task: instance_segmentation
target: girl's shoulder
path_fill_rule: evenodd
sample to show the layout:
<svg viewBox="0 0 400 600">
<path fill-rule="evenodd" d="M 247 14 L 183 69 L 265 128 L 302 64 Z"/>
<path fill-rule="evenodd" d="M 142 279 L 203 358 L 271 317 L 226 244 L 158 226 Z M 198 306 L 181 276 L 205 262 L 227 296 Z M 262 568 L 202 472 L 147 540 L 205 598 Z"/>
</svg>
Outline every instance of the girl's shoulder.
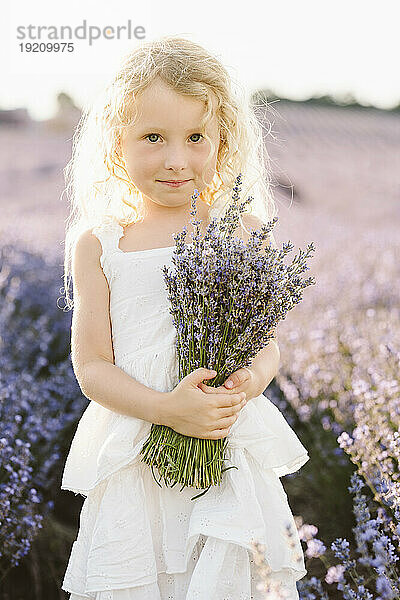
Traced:
<svg viewBox="0 0 400 600">
<path fill-rule="evenodd" d="M 240 224 L 238 234 L 246 243 L 250 237 L 250 230 L 259 230 L 264 224 L 262 220 L 257 216 L 253 214 L 249 213 L 242 213 L 241 217 L 243 226 Z M 270 241 L 273 248 L 277 248 L 277 246 L 272 230 L 266 239 L 261 246 L 262 249 L 264 249 L 268 246 Z"/>
</svg>

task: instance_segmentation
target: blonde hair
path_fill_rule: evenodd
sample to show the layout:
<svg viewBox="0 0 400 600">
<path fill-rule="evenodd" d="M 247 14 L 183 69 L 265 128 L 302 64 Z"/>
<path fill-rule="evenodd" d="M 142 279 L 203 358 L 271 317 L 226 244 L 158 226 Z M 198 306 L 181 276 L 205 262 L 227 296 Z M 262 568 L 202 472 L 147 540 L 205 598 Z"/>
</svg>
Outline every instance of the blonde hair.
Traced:
<svg viewBox="0 0 400 600">
<path fill-rule="evenodd" d="M 212 117 L 211 94 L 217 100 L 216 113 L 219 125 L 220 139 L 214 179 L 200 194 L 200 198 L 221 215 L 230 204 L 233 185 L 238 174 L 242 173 L 242 201 L 250 195 L 254 197 L 247 211 L 266 223 L 278 214 L 271 190 L 270 160 L 263 143 L 263 129 L 249 103 L 232 88 L 232 78 L 219 60 L 197 43 L 177 36 L 166 36 L 156 40 L 142 43 L 123 58 L 120 68 L 92 105 L 84 110 L 73 137 L 72 157 L 64 170 L 67 194 L 71 205 L 66 227 L 64 267 L 64 288 L 66 295 L 66 310 L 73 307 L 73 301 L 69 298 L 68 289 L 71 276 L 73 250 L 81 233 L 105 222 L 116 221 L 124 227 L 143 218 L 143 200 L 140 192 L 129 177 L 119 152 L 119 141 L 123 130 L 135 120 L 135 99 L 157 76 L 177 92 L 204 102 L 206 108 L 202 125 Z M 211 145 L 209 159 L 213 154 L 215 149 L 209 136 L 205 134 Z"/>
</svg>

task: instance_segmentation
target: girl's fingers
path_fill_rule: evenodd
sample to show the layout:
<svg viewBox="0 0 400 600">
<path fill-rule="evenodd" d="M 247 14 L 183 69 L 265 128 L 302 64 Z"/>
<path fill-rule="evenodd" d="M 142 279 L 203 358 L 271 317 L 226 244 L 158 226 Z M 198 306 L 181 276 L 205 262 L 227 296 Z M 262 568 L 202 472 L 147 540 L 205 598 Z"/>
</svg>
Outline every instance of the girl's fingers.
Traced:
<svg viewBox="0 0 400 600">
<path fill-rule="evenodd" d="M 230 375 L 224 383 L 225 388 L 231 390 L 229 389 L 237 388 L 243 383 L 251 379 L 252 379 L 253 375 L 252 370 L 247 367 L 242 367 Z"/>
<path fill-rule="evenodd" d="M 212 394 L 219 393 L 227 393 L 232 390 L 228 390 L 223 386 L 214 387 L 206 385 L 202 382 L 201 381 L 198 385 L 203 392 L 208 393 L 214 393 Z"/>
</svg>

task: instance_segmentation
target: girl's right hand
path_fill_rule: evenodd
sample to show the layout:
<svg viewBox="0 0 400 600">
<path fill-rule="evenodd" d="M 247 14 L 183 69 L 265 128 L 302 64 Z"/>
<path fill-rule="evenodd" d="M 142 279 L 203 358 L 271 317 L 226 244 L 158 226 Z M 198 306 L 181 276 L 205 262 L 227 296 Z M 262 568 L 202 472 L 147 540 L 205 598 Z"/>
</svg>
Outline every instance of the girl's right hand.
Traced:
<svg viewBox="0 0 400 600">
<path fill-rule="evenodd" d="M 220 387 L 216 394 L 203 392 L 197 385 L 204 380 L 213 379 L 216 373 L 201 366 L 184 377 L 172 391 L 165 393 L 165 413 L 164 424 L 184 435 L 197 438 L 220 439 L 227 436 L 232 425 L 238 417 L 238 413 L 247 403 L 245 392 L 237 393 L 230 392 Z"/>
</svg>

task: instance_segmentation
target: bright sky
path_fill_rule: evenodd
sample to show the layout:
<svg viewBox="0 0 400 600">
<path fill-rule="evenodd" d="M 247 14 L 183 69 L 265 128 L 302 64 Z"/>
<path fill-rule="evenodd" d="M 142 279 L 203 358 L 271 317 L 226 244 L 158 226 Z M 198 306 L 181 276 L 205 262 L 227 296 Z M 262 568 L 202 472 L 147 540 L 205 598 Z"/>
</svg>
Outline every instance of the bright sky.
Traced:
<svg viewBox="0 0 400 600">
<path fill-rule="evenodd" d="M 204 0 L 190 4 L 187 0 L 163 1 L 159 0 L 137 3 L 127 0 L 102 3 L 98 0 L 65 0 L 62 4 L 53 0 L 21 0 L 5 4 L 0 31 L 4 63 L 2 67 L 3 83 L 0 90 L 0 108 L 27 107 L 32 117 L 38 119 L 48 118 L 54 114 L 56 93 L 63 91 L 71 95 L 80 107 L 91 100 L 116 69 L 122 56 L 140 42 L 134 39 L 128 40 L 126 30 L 121 30 L 121 39 L 99 39 L 94 41 L 74 39 L 75 52 L 21 52 L 20 43 L 47 41 L 46 30 L 42 30 L 42 39 L 17 39 L 17 27 L 23 27 L 26 35 L 28 25 L 34 25 L 36 37 L 38 26 L 69 26 L 74 29 L 86 23 L 86 29 L 96 26 L 100 28 L 121 26 L 144 27 L 146 41 L 168 34 L 180 35 L 202 44 L 220 58 L 234 78 L 238 79 L 249 92 L 262 87 L 271 89 L 279 95 L 300 99 L 315 94 L 343 94 L 350 91 L 360 103 L 369 103 L 384 108 L 390 108 L 400 102 L 399 51 L 398 25 L 400 21 L 400 4 L 398 0 L 258 0 L 248 0 L 236 4 L 232 1 Z"/>
</svg>

